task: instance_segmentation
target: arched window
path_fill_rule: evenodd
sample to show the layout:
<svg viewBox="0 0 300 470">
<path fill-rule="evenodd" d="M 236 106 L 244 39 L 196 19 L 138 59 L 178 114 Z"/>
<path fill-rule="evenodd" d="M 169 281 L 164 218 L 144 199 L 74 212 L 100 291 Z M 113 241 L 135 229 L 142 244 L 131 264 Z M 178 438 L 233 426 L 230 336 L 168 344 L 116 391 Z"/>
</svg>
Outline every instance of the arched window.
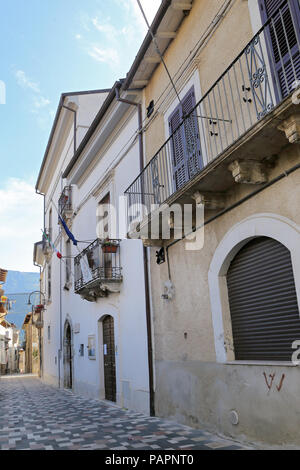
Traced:
<svg viewBox="0 0 300 470">
<path fill-rule="evenodd" d="M 227 274 L 227 282 L 235 358 L 237 360 L 264 360 L 291 361 L 293 351 L 292 344 L 294 340 L 300 340 L 300 320 L 290 251 L 282 244 L 272 238 L 264 237 L 257 237 L 248 242 L 235 256 L 231 262 Z"/>
</svg>

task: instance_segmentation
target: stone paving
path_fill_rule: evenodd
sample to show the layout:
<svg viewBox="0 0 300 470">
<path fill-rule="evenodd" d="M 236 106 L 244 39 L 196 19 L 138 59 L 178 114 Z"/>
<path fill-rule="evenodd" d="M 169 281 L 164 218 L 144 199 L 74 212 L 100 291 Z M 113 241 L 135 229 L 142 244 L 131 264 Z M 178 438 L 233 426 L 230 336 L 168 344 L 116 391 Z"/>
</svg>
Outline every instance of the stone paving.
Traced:
<svg viewBox="0 0 300 470">
<path fill-rule="evenodd" d="M 80 397 L 67 390 L 61 390 L 46 385 L 35 377 L 20 376 L 0 378 L 0 450 L 151 450 L 243 450 L 252 448 L 240 445 L 234 441 L 226 440 L 202 430 L 197 430 L 155 417 L 149 417 L 140 413 L 124 410 L 101 401 Z"/>
</svg>

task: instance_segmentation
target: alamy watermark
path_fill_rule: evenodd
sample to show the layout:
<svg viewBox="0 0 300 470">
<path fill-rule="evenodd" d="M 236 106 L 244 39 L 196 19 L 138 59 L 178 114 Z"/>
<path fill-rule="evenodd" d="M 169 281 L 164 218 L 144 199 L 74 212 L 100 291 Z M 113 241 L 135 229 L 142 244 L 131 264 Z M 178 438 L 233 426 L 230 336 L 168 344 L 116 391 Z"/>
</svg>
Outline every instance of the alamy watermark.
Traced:
<svg viewBox="0 0 300 470">
<path fill-rule="evenodd" d="M 1 80 L 0 81 L 0 105 L 2 104 L 6 104 L 6 87 L 5 83 Z"/>
<path fill-rule="evenodd" d="M 190 251 L 201 250 L 204 245 L 204 204 L 174 204 L 170 205 L 166 204 L 159 205 L 154 203 L 149 207 L 140 203 L 127 206 L 127 200 L 125 196 L 120 196 L 118 209 L 112 204 L 99 204 L 96 212 L 97 222 L 96 230 L 98 238 L 106 238 L 108 233 L 110 238 L 126 239 L 124 238 L 149 240 L 158 242 L 160 240 L 185 240 L 185 249 Z"/>
</svg>

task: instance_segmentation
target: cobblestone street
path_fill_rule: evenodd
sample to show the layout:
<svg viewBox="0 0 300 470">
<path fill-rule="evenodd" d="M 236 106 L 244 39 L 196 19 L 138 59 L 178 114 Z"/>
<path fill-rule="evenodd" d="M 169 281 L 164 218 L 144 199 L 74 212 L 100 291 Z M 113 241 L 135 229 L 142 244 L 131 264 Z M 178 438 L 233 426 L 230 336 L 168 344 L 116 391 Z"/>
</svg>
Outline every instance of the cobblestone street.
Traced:
<svg viewBox="0 0 300 470">
<path fill-rule="evenodd" d="M 91 450 L 95 449 L 112 450 L 177 450 L 250 449 L 232 441 L 222 439 L 207 432 L 194 429 L 154 417 L 148 417 L 141 414 L 124 410 L 107 404 L 101 401 L 87 399 L 74 395 L 71 391 L 57 389 L 43 384 L 37 377 L 1 377 L 0 382 L 0 450 Z"/>
</svg>

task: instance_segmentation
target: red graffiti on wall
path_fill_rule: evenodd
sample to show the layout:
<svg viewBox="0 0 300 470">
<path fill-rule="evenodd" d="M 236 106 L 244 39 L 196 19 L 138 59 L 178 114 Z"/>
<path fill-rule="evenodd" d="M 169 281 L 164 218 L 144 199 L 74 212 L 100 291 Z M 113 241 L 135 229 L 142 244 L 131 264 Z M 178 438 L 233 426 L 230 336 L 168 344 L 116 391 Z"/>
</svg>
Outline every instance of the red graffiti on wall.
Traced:
<svg viewBox="0 0 300 470">
<path fill-rule="evenodd" d="M 263 372 L 263 373 L 265 380 L 267 386 L 269 391 L 271 390 L 276 373 L 270 374 L 269 373 L 270 383 L 268 380 L 267 376 L 265 372 Z M 277 389 L 279 393 L 282 387 L 283 383 L 283 382 L 285 378 L 285 374 L 282 374 L 280 381 L 278 385 L 276 385 L 276 389 Z"/>
</svg>

